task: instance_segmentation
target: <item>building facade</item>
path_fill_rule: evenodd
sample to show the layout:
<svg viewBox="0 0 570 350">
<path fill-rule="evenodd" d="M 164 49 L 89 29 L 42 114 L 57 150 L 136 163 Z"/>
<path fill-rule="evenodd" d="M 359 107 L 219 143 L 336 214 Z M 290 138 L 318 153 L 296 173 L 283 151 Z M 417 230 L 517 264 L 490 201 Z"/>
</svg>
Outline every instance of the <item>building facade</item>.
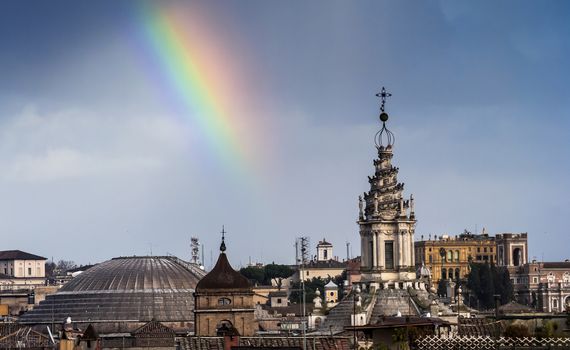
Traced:
<svg viewBox="0 0 570 350">
<path fill-rule="evenodd" d="M 420 268 L 423 264 L 430 269 L 432 277 L 432 285 L 437 285 L 441 279 L 465 280 L 470 270 L 470 263 L 487 263 L 507 267 L 511 276 L 517 273 L 519 267 L 525 264 L 528 254 L 527 233 L 505 233 L 489 236 L 484 229 L 482 234 L 472 234 L 466 231 L 462 234 L 455 236 L 444 235 L 436 236 L 431 240 L 431 234 L 427 240 L 415 241 L 416 267 Z"/>
<path fill-rule="evenodd" d="M 6 251 L 0 251 L 0 290 L 28 289 L 32 289 L 38 286 L 43 286 L 46 284 L 45 271 L 45 266 L 46 258 L 18 250 L 10 250 Z"/>
</svg>

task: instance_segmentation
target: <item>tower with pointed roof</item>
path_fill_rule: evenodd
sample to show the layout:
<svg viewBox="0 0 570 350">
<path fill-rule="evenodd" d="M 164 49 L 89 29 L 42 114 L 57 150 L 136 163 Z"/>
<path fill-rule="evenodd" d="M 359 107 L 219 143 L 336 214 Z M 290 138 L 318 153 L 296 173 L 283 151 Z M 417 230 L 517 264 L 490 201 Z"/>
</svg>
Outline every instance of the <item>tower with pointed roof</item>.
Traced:
<svg viewBox="0 0 570 350">
<path fill-rule="evenodd" d="M 386 98 L 391 96 L 383 87 L 381 92 L 376 95 L 381 98 L 380 117 L 382 127 L 375 137 L 375 141 L 378 157 L 374 161 L 374 175 L 368 177 L 370 190 L 359 197 L 359 218 L 358 222 L 361 241 L 361 273 L 364 281 L 389 283 L 414 280 L 416 278 L 414 258 L 414 234 L 416 222 L 414 210 L 413 196 L 404 199 L 404 184 L 399 182 L 397 177 L 399 169 L 392 164 L 395 136 L 387 127 L 388 115 L 385 109 Z"/>
<path fill-rule="evenodd" d="M 231 267 L 226 255 L 225 230 L 222 228 L 222 241 L 220 247 L 220 254 L 214 268 L 198 282 L 194 293 L 195 303 L 195 336 L 216 336 L 225 335 L 229 329 L 237 335 L 248 336 L 253 336 L 258 327 L 254 314 L 255 308 L 253 300 L 254 292 L 249 280 Z"/>
</svg>

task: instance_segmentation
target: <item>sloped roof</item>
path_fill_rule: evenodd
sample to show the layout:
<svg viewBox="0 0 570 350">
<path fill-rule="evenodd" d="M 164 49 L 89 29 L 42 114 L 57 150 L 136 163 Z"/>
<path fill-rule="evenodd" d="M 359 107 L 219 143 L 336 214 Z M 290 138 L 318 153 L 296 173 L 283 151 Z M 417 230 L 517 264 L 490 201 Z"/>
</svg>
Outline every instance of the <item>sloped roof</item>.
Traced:
<svg viewBox="0 0 570 350">
<path fill-rule="evenodd" d="M 332 246 L 332 244 L 326 241 L 327 240 L 323 238 L 323 240 L 318 242 L 317 247 L 326 246 Z"/>
<path fill-rule="evenodd" d="M 252 286 L 247 278 L 232 268 L 227 258 L 226 254 L 222 251 L 220 254 L 216 264 L 212 270 L 197 283 L 196 287 L 196 291 L 199 292 L 206 290 L 245 290 L 252 291 Z"/>
<path fill-rule="evenodd" d="M 328 288 L 336 288 L 339 286 L 336 284 L 331 280 L 323 287 Z"/>
<path fill-rule="evenodd" d="M 563 261 L 565 262 L 544 262 L 543 264 L 543 268 L 555 268 L 566 269 L 570 269 L 570 262 Z"/>
<path fill-rule="evenodd" d="M 8 250 L 4 251 L 0 251 L 0 260 L 48 260 L 44 257 L 43 257 L 25 252 L 18 250 Z"/>
</svg>

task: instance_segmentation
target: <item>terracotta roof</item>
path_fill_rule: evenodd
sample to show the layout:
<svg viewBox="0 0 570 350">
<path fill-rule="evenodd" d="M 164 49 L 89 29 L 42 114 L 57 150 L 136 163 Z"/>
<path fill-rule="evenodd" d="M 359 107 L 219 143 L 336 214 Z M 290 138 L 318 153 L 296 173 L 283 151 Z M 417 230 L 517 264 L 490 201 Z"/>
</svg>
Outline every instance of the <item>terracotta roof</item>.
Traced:
<svg viewBox="0 0 570 350">
<path fill-rule="evenodd" d="M 5 251 L 0 251 L 0 260 L 47 260 L 46 258 L 18 250 L 9 250 Z"/>
<path fill-rule="evenodd" d="M 217 290 L 221 289 L 226 290 L 252 290 L 252 286 L 248 279 L 232 268 L 225 253 L 221 252 L 216 264 L 212 270 L 197 283 L 196 292 L 200 292 L 206 290 Z"/>
<path fill-rule="evenodd" d="M 570 262 L 544 262 L 543 264 L 543 268 L 559 268 L 566 269 L 570 268 Z"/>
</svg>

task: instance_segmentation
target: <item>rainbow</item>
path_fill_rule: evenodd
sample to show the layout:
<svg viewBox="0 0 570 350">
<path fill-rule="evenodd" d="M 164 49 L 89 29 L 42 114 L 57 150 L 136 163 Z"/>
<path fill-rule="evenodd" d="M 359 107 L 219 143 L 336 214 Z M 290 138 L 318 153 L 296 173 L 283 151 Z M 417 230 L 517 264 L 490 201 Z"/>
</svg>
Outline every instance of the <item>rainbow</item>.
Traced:
<svg viewBox="0 0 570 350">
<path fill-rule="evenodd" d="M 210 23 L 214 23 L 196 9 L 168 7 L 156 7 L 149 3 L 141 9 L 140 28 L 143 50 L 150 58 L 147 69 L 159 81 L 161 92 L 171 106 L 200 135 L 200 139 L 223 167 L 229 166 L 246 176 L 251 168 L 256 168 L 254 150 L 255 135 L 257 125 L 249 113 L 240 110 L 244 92 L 248 88 L 243 86 L 245 79 L 239 79 L 233 57 L 221 51 L 228 46 L 212 30 Z"/>
</svg>

